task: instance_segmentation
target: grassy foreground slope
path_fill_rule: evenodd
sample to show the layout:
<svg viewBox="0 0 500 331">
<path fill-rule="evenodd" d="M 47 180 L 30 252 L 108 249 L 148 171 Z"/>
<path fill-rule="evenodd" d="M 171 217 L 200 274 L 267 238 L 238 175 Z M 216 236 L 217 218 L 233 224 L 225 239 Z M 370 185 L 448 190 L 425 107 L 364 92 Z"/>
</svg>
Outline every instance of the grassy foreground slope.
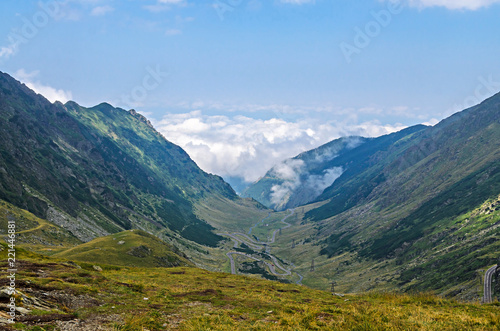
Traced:
<svg viewBox="0 0 500 331">
<path fill-rule="evenodd" d="M 152 267 L 194 266 L 182 253 L 180 253 L 176 247 L 169 245 L 152 235 L 140 230 L 130 230 L 104 237 L 101 237 L 53 255 L 54 257 L 72 260 L 82 261 L 92 263 L 101 263 L 125 266 Z"/>
<path fill-rule="evenodd" d="M 17 286 L 18 290 L 18 305 L 30 309 L 30 313 L 18 315 L 12 330 L 54 330 L 72 326 L 80 330 L 315 330 L 500 330 L 500 307 L 495 304 L 486 305 L 466 304 L 425 294 L 418 295 L 372 294 L 337 296 L 328 292 L 313 290 L 306 287 L 207 271 L 195 268 L 138 268 L 101 266 L 102 272 L 96 271 L 92 264 L 59 262 L 51 258 L 37 256 L 20 250 L 18 254 L 24 258 L 18 262 Z M 6 270 L 5 250 L 0 253 L 2 258 L 1 269 Z M 6 284 L 6 278 L 1 276 L 2 284 Z"/>
</svg>

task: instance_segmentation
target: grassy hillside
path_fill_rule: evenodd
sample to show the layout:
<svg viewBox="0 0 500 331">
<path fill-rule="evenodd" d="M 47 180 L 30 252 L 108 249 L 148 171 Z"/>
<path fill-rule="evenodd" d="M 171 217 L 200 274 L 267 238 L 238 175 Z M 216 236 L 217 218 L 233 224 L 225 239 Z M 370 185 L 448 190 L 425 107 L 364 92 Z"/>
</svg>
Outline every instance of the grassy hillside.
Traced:
<svg viewBox="0 0 500 331">
<path fill-rule="evenodd" d="M 305 215 L 289 228 L 277 244 L 279 258 L 291 260 L 304 275 L 304 284 L 324 287 L 329 279 L 335 279 L 346 292 L 395 289 L 410 291 L 434 290 L 438 293 L 470 300 L 478 299 L 482 294 L 480 271 L 498 262 L 498 241 L 499 237 L 497 201 L 500 191 L 499 163 L 500 159 L 500 94 L 477 106 L 455 115 L 435 126 L 403 135 L 375 153 L 359 153 L 357 167 L 351 166 L 320 198 L 324 200 L 321 206 L 306 206 Z M 293 239 L 302 241 L 294 250 L 290 250 L 290 244 Z M 316 270 L 310 274 L 309 269 L 312 259 L 316 261 Z M 493 206 L 488 214 L 480 214 L 486 206 Z M 359 149 L 369 145 L 365 143 Z"/>
<path fill-rule="evenodd" d="M 0 235 L 4 240 L 7 236 L 8 222 L 15 222 L 17 238 L 18 243 L 31 247 L 40 247 L 46 250 L 58 249 L 61 247 L 70 247 L 82 243 L 78 239 L 67 230 L 51 223 L 43 219 L 37 217 L 31 213 L 16 207 L 4 201 L 0 200 Z"/>
<path fill-rule="evenodd" d="M 17 303 L 31 310 L 27 315 L 18 314 L 17 323 L 12 326 L 18 330 L 51 330 L 56 327 L 75 326 L 107 330 L 301 330 L 492 330 L 500 328 L 500 307 L 495 304 L 486 305 L 466 304 L 425 294 L 418 295 L 372 294 L 337 296 L 327 292 L 312 290 L 306 287 L 205 271 L 194 268 L 160 268 L 146 269 L 102 266 L 103 272 L 96 272 L 90 263 L 69 264 L 39 259 L 33 261 L 34 256 L 25 256 L 23 261 L 19 261 L 18 288 L 20 297 L 37 298 Z M 42 301 L 45 307 L 38 307 Z"/>
<path fill-rule="evenodd" d="M 207 221 L 219 230 L 228 231 L 239 231 L 251 226 L 264 217 L 271 211 L 266 208 L 259 203 L 251 199 L 240 199 L 232 200 L 225 198 L 212 196 L 205 199 L 201 199 L 195 203 L 195 212 L 198 217 Z"/>
<path fill-rule="evenodd" d="M 283 231 L 273 246 L 273 253 L 280 258 L 295 263 L 294 271 L 301 273 L 304 277 L 302 283 L 315 288 L 326 289 L 332 280 L 337 281 L 340 292 L 359 293 L 369 291 L 394 291 L 411 292 L 432 290 L 437 294 L 469 301 L 480 300 L 483 290 L 482 283 L 485 269 L 499 262 L 500 242 L 500 196 L 486 201 L 477 208 L 453 218 L 442 220 L 434 224 L 429 233 L 417 241 L 406 252 L 402 249 L 396 250 L 394 255 L 376 259 L 364 257 L 351 242 L 358 238 L 370 238 L 370 230 L 350 236 L 348 231 L 341 235 L 333 235 L 320 237 L 317 232 L 325 232 L 332 228 L 331 220 L 320 222 L 305 222 L 303 217 L 314 205 L 297 208 L 297 216 L 288 220 L 293 226 Z M 350 226 L 348 220 L 354 218 L 354 214 L 347 214 L 345 221 L 341 219 L 344 226 Z M 310 271 L 311 261 L 315 260 L 315 271 Z M 494 297 L 500 297 L 500 292 L 496 289 Z M 391 240 L 387 239 L 386 245 L 395 241 L 396 237 Z M 334 248 L 333 253 L 328 255 L 326 250 Z M 291 248 L 292 239 L 296 242 L 295 248 Z"/>
<path fill-rule="evenodd" d="M 162 267 L 185 266 L 192 266 L 193 264 L 176 248 L 163 242 L 156 237 L 141 230 L 130 230 L 108 236 L 95 239 L 91 241 L 52 255 L 57 258 L 80 261 L 99 264 L 142 267 Z"/>
</svg>

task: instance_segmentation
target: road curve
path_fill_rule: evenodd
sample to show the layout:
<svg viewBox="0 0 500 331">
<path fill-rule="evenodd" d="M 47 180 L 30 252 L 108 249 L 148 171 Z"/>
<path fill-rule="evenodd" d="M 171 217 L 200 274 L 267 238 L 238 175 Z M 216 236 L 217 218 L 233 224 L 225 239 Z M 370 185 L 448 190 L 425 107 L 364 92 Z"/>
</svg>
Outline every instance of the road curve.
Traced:
<svg viewBox="0 0 500 331">
<path fill-rule="evenodd" d="M 254 260 L 262 262 L 267 266 L 273 275 L 278 276 L 289 276 L 292 274 L 290 270 L 281 265 L 277 258 L 270 254 L 270 249 L 269 245 L 275 243 L 275 236 L 279 229 L 278 229 L 273 232 L 271 240 L 267 242 L 263 242 L 259 240 L 255 241 L 246 234 L 242 233 L 216 233 L 219 235 L 230 237 L 234 243 L 235 249 L 239 243 L 243 243 L 254 249 L 262 249 L 262 245 L 266 245 L 266 253 L 273 263 L 269 263 L 245 253 L 232 251 L 225 254 L 230 259 L 231 274 L 236 274 L 236 268 L 233 254 L 241 255 Z M 294 209 L 290 209 L 291 213 L 280 220 L 286 226 L 280 229 L 285 229 L 292 226 L 288 223 L 284 221 L 294 214 Z M 270 212 L 267 217 L 258 222 L 250 228 L 249 234 L 251 233 L 253 228 L 266 219 L 270 217 Z M 277 268 L 285 273 L 282 274 L 278 273 Z M 300 279 L 299 284 L 302 279 L 302 275 L 299 275 Z"/>
<path fill-rule="evenodd" d="M 487 270 L 485 274 L 484 283 L 484 290 L 483 303 L 491 303 L 492 301 L 492 277 L 496 270 L 497 266 L 498 265 L 495 265 Z"/>
<path fill-rule="evenodd" d="M 240 232 L 236 232 L 231 234 L 225 233 L 218 233 L 218 235 L 222 235 L 231 237 L 233 240 L 235 239 L 239 241 L 244 241 L 241 239 L 234 236 L 240 236 L 245 238 L 245 240 L 256 245 L 269 245 L 274 243 L 275 241 L 276 234 L 278 233 L 280 229 L 276 229 L 273 233 L 273 234 L 270 241 L 261 241 L 259 240 L 257 241 L 251 238 L 246 234 Z M 284 223 L 286 227 L 282 227 L 281 230 L 283 230 L 288 228 L 292 225 L 284 221 L 293 215 L 294 215 L 294 209 L 290 209 L 291 213 L 279 221 L 283 223 Z M 260 221 L 256 224 L 258 224 L 263 221 Z M 266 220 L 269 216 L 265 218 Z"/>
</svg>

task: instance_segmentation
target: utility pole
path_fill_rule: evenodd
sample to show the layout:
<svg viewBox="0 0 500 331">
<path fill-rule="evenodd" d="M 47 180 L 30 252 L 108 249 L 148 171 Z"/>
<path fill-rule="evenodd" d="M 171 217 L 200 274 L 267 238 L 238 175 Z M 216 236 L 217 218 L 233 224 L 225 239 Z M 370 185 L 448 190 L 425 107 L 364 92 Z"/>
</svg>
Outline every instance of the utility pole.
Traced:
<svg viewBox="0 0 500 331">
<path fill-rule="evenodd" d="M 295 248 L 295 239 L 292 239 L 292 249 Z"/>
<path fill-rule="evenodd" d="M 331 291 L 333 295 L 335 292 L 335 286 L 337 285 L 336 281 L 332 281 L 331 284 Z"/>
<path fill-rule="evenodd" d="M 315 259 L 312 259 L 311 264 L 310 270 L 311 272 L 315 271 L 314 260 Z"/>
</svg>

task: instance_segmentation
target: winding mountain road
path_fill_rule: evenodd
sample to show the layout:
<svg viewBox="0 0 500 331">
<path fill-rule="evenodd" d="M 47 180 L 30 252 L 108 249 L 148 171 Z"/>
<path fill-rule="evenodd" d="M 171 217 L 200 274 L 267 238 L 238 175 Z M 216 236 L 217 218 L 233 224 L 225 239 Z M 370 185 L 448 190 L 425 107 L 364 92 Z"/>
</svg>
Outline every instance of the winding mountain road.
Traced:
<svg viewBox="0 0 500 331">
<path fill-rule="evenodd" d="M 485 274 L 484 283 L 484 290 L 483 303 L 491 303 L 492 301 L 492 277 L 495 272 L 497 268 L 497 264 L 488 269 Z"/>
<path fill-rule="evenodd" d="M 270 217 L 271 213 L 251 227 L 247 234 L 238 232 L 234 233 L 217 233 L 220 235 L 229 237 L 234 243 L 234 248 L 237 248 L 240 243 L 246 245 L 255 250 L 260 250 L 266 247 L 266 254 L 273 263 L 270 263 L 260 258 L 258 258 L 246 253 L 231 251 L 225 254 L 230 259 L 231 273 L 236 275 L 236 267 L 233 255 L 239 255 L 264 263 L 269 269 L 274 276 L 291 276 L 293 272 L 283 266 L 276 257 L 270 254 L 270 245 L 275 242 L 276 235 L 279 231 L 290 227 L 291 225 L 284 220 L 294 215 L 294 209 L 291 209 L 289 214 L 284 217 L 279 221 L 286 225 L 285 226 L 274 231 L 270 240 L 266 241 L 255 240 L 249 237 L 253 229 L 259 224 Z M 296 272 L 299 277 L 299 281 L 297 283 L 299 284 L 304 277 Z M 283 272 L 284 273 L 278 273 L 277 269 Z"/>
<path fill-rule="evenodd" d="M 239 255 L 252 259 L 256 261 L 262 262 L 267 266 L 268 266 L 272 274 L 276 276 L 289 276 L 291 275 L 291 271 L 280 265 L 277 259 L 273 256 L 269 256 L 273 262 L 273 264 L 269 263 L 258 258 L 252 256 L 248 254 L 240 252 L 228 252 L 226 254 L 230 260 L 231 266 L 231 273 L 236 275 L 236 271 L 234 259 L 232 255 Z M 282 270 L 285 273 L 278 273 L 275 268 Z"/>
</svg>

